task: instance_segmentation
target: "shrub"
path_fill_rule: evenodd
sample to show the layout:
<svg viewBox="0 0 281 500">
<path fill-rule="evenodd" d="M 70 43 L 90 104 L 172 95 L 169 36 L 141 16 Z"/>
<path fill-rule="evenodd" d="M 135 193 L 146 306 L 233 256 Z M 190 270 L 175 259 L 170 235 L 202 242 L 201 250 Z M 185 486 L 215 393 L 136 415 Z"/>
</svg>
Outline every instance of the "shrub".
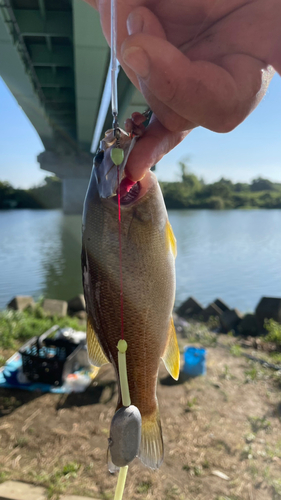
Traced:
<svg viewBox="0 0 281 500">
<path fill-rule="evenodd" d="M 206 200 L 206 202 L 207 208 L 220 210 L 225 208 L 225 203 L 223 199 L 221 197 L 217 196 L 212 196 Z"/>
<path fill-rule="evenodd" d="M 266 341 L 275 343 L 279 346 L 281 346 L 281 324 L 272 319 L 267 320 L 266 318 L 264 325 L 264 326 L 268 333 L 265 338 Z"/>
</svg>

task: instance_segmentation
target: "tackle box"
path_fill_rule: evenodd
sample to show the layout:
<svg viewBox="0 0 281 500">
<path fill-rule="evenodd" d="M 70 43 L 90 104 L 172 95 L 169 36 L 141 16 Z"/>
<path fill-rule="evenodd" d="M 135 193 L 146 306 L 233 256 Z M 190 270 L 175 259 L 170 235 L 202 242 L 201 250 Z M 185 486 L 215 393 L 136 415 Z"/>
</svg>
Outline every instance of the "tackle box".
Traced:
<svg viewBox="0 0 281 500">
<path fill-rule="evenodd" d="M 84 346 L 83 343 L 75 343 L 63 338 L 53 338 L 49 336 L 60 328 L 56 325 L 40 336 L 31 338 L 19 351 L 22 357 L 22 366 L 23 372 L 30 381 L 44 383 L 59 386 L 63 384 L 67 376 L 75 371 L 79 368 L 78 354 Z"/>
</svg>

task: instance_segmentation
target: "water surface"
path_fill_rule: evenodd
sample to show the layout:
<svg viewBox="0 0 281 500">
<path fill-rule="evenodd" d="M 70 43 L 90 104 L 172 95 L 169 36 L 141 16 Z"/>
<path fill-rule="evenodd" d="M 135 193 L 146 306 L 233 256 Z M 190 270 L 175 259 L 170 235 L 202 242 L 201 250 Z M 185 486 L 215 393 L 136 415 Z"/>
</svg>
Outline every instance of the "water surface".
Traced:
<svg viewBox="0 0 281 500">
<path fill-rule="evenodd" d="M 221 297 L 232 307 L 237 307 L 243 311 L 253 310 L 262 295 L 271 296 L 281 296 L 281 210 L 231 210 L 227 211 L 193 210 L 186 211 L 170 210 L 169 215 L 178 244 L 178 254 L 176 263 L 177 281 L 176 303 L 178 304 L 191 294 L 205 305 L 217 297 Z M 15 295 L 32 295 L 35 299 L 42 295 L 46 297 L 68 300 L 82 291 L 80 264 L 81 238 L 81 216 L 65 216 L 60 210 L 9 210 L 0 212 L 0 308 L 4 308 L 7 302 Z"/>
</svg>

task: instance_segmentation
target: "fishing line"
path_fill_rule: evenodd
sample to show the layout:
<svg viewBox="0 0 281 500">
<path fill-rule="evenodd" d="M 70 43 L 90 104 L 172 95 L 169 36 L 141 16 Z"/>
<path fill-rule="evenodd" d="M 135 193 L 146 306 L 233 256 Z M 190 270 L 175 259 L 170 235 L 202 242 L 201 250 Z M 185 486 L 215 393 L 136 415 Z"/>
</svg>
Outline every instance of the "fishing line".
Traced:
<svg viewBox="0 0 281 500">
<path fill-rule="evenodd" d="M 119 164 L 117 167 L 117 177 L 118 189 L 117 193 L 118 199 L 118 222 L 119 244 L 119 264 L 120 286 L 120 308 L 121 330 L 121 339 L 124 340 L 124 314 L 123 291 L 123 284 L 122 261 L 122 241 L 121 237 L 122 233 L 121 222 L 121 202 L 120 189 L 120 185 Z"/>
<path fill-rule="evenodd" d="M 117 83 L 118 70 L 117 51 L 117 23 L 116 4 L 116 0 L 111 0 L 111 101 L 112 111 L 113 117 L 117 119 L 118 111 L 118 104 Z"/>
<path fill-rule="evenodd" d="M 125 162 L 125 154 L 120 142 L 120 138 L 121 132 L 118 123 L 118 97 L 117 78 L 118 72 L 117 49 L 117 0 L 111 0 L 111 101 L 113 121 L 113 129 L 115 141 L 115 145 L 111 149 L 110 156 L 117 170 L 117 188 L 118 212 L 118 231 L 119 253 L 120 317 L 120 339 L 117 346 L 118 354 L 118 373 L 119 377 L 122 406 L 115 414 L 111 423 L 111 450 L 113 462 L 120 467 L 114 500 L 122 500 L 128 469 L 128 465 L 137 455 L 140 446 L 141 438 L 141 415 L 138 409 L 131 404 L 126 358 L 126 353 L 128 345 L 124 337 L 124 308 L 123 285 L 122 258 L 122 233 L 120 180 L 120 166 Z M 123 435 L 122 442 L 116 441 L 116 433 Z M 117 448 L 113 445 L 117 442 Z"/>
</svg>

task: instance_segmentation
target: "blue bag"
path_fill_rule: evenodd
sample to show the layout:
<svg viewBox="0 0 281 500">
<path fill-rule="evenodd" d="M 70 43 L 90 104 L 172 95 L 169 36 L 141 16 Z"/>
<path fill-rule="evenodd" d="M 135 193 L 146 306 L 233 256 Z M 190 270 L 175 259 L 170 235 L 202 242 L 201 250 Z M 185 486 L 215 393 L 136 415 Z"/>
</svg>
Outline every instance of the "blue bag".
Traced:
<svg viewBox="0 0 281 500">
<path fill-rule="evenodd" d="M 191 377 L 195 377 L 201 375 L 206 375 L 206 349 L 203 348 L 187 347 L 184 353 L 184 364 L 183 371 Z"/>
</svg>

